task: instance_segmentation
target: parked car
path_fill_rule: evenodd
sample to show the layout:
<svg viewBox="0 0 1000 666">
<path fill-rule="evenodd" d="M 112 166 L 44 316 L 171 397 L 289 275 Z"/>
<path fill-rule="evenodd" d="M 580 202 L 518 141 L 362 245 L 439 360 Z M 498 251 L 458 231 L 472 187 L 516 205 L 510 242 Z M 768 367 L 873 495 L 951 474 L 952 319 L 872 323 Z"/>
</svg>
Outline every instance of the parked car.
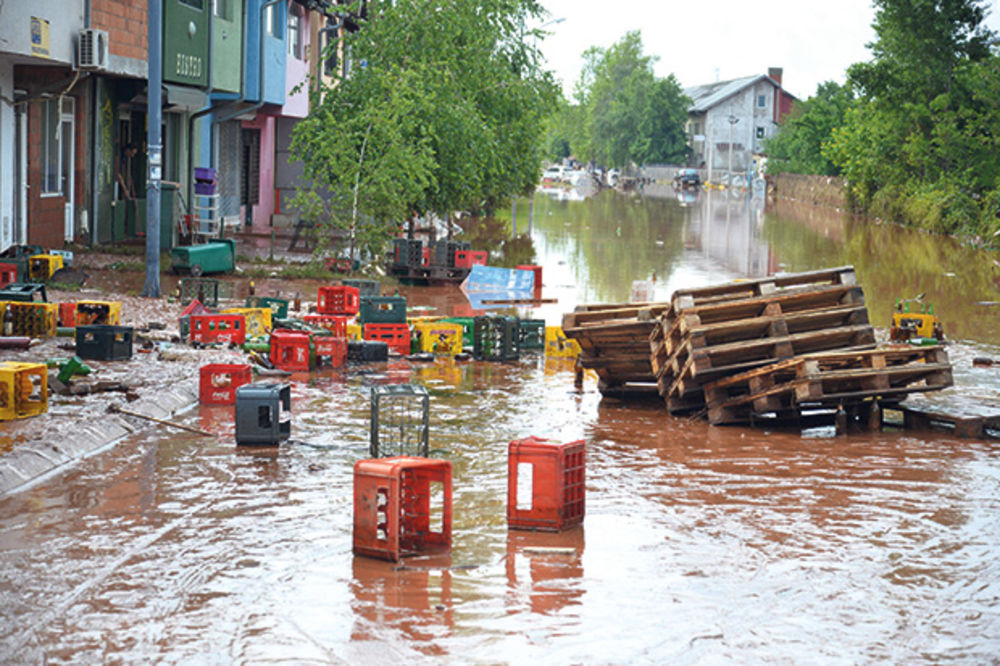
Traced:
<svg viewBox="0 0 1000 666">
<path fill-rule="evenodd" d="M 569 177 L 572 172 L 572 170 L 568 167 L 560 165 L 553 165 L 544 170 L 542 176 L 543 181 L 561 182 L 568 181 Z"/>
<path fill-rule="evenodd" d="M 674 181 L 674 186 L 680 188 L 697 188 L 701 186 L 701 181 L 700 176 L 697 170 L 692 168 L 680 169 L 675 176 Z"/>
</svg>

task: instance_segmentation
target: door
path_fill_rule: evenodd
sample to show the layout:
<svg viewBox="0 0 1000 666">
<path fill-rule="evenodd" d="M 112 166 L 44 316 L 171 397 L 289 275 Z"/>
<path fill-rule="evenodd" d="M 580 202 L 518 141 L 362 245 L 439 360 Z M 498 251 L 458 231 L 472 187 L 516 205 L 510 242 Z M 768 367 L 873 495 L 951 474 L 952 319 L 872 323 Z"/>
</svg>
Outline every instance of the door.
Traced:
<svg viewBox="0 0 1000 666">
<path fill-rule="evenodd" d="M 74 197 L 75 185 L 74 181 L 75 169 L 75 99 L 69 96 L 63 98 L 60 119 L 60 168 L 61 188 L 65 201 L 64 224 L 64 239 L 69 242 L 74 241 L 75 231 L 74 211 L 75 205 Z"/>
<path fill-rule="evenodd" d="M 240 191 L 241 204 L 245 207 L 245 217 L 247 226 L 252 225 L 253 217 L 253 207 L 259 203 L 260 171 L 260 130 L 251 128 L 241 130 L 241 168 Z"/>
</svg>

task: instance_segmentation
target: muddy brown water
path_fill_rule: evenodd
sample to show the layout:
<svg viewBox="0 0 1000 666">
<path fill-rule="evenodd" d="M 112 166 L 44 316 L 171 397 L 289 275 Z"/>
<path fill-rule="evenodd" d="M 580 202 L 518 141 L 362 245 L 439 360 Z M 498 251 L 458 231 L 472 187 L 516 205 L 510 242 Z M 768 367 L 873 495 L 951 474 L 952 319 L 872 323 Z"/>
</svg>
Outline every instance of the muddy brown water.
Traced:
<svg viewBox="0 0 1000 666">
<path fill-rule="evenodd" d="M 804 433 L 709 427 L 704 422 L 669 417 L 657 403 L 626 404 L 602 399 L 592 377 L 574 389 L 572 364 L 535 356 L 511 364 L 395 362 L 363 371 L 293 375 L 293 439 L 306 443 L 245 452 L 233 446 L 232 408 L 196 407 L 176 418 L 219 434 L 214 439 L 154 430 L 126 439 L 26 491 L 0 500 L 0 647 L 5 663 L 385 663 L 391 660 L 434 663 L 940 663 L 993 663 L 1000 652 L 1000 447 L 992 441 L 966 440 L 935 432 L 834 433 L 824 429 Z M 887 318 L 896 295 L 928 291 L 954 337 L 951 350 L 958 386 L 934 398 L 940 403 L 985 412 L 998 397 L 997 371 L 971 368 L 972 356 L 999 355 L 992 311 L 976 311 L 971 300 L 990 300 L 991 257 L 895 228 L 862 226 L 838 218 L 759 212 L 748 202 L 703 196 L 692 202 L 669 197 L 637 199 L 607 194 L 583 201 L 536 200 L 532 230 L 537 261 L 545 267 L 545 295 L 560 302 L 528 313 L 554 322 L 577 302 L 627 300 L 631 281 L 655 278 L 658 297 L 681 286 L 849 263 L 857 265 L 875 323 Z M 367 452 L 370 386 L 408 380 L 426 385 L 431 394 L 431 447 L 454 463 L 454 534 L 451 555 L 407 558 L 404 567 L 351 555 L 352 465 Z M 558 535 L 506 530 L 506 443 L 527 434 L 587 441 L 587 506 L 584 526 Z M 465 305 L 455 289 L 407 290 L 410 301 L 446 310 Z M 571 548 L 572 554 L 532 551 L 537 546 Z"/>
</svg>

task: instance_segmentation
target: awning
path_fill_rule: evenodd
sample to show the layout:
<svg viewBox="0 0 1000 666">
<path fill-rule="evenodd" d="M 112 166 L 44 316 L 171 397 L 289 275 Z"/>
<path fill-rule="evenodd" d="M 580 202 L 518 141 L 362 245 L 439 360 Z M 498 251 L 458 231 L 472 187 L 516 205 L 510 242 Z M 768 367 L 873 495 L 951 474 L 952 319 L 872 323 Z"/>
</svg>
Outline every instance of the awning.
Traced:
<svg viewBox="0 0 1000 666">
<path fill-rule="evenodd" d="M 164 103 L 164 107 L 170 108 L 174 110 L 185 110 L 192 111 L 199 110 L 208 106 L 208 96 L 203 90 L 187 86 L 168 84 L 163 84 L 163 88 L 165 92 Z"/>
</svg>

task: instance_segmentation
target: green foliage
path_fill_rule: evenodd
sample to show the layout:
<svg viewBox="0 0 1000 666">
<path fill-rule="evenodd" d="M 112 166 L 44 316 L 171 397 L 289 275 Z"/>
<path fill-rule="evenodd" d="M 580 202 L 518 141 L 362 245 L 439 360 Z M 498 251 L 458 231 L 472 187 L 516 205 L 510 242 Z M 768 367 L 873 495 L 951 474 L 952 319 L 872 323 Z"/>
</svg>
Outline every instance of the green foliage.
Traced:
<svg viewBox="0 0 1000 666">
<path fill-rule="evenodd" d="M 840 169 L 823 153 L 824 145 L 830 140 L 833 130 L 842 125 L 853 98 L 850 89 L 831 81 L 820 84 L 814 96 L 796 105 L 793 112 L 785 121 L 774 138 L 766 142 L 770 171 L 828 175 L 840 175 Z"/>
</svg>

